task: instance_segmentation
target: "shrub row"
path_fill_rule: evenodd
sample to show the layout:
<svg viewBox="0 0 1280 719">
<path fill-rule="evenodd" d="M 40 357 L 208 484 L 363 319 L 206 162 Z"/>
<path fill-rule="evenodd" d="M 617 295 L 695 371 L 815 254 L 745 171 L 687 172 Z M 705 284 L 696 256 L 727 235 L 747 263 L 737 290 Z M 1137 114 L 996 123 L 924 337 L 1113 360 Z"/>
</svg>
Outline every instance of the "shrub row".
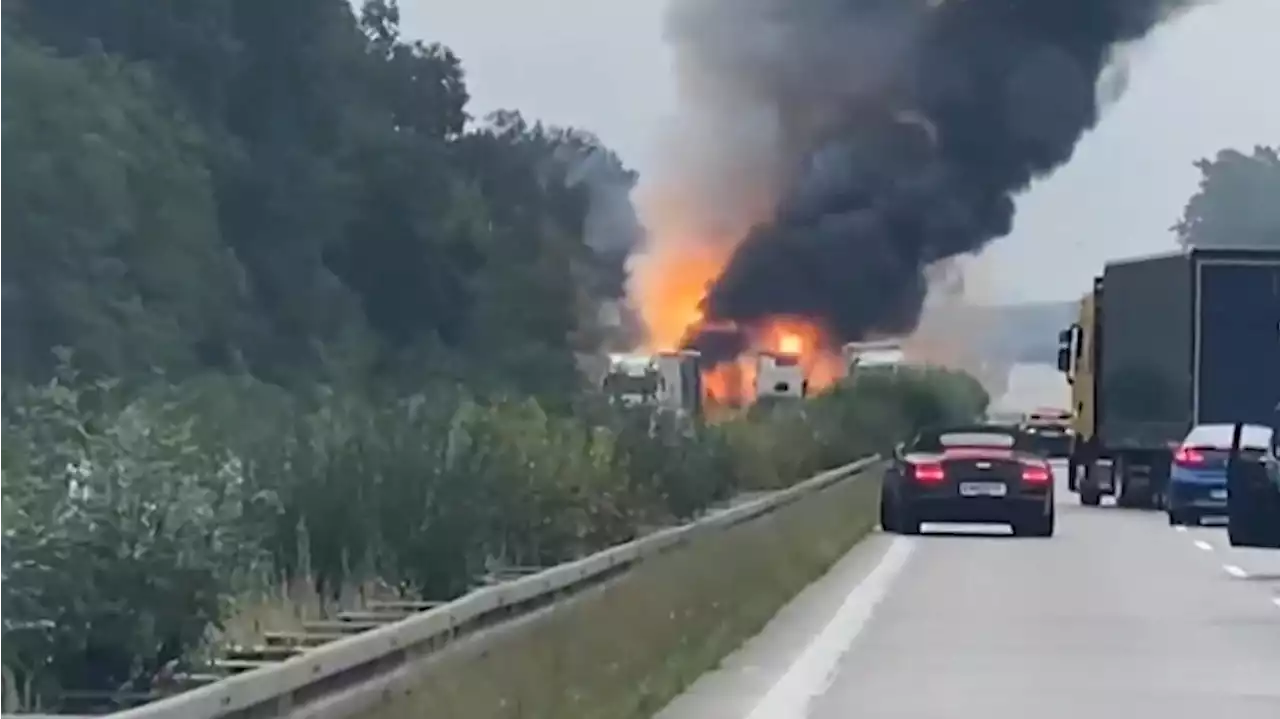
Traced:
<svg viewBox="0 0 1280 719">
<path fill-rule="evenodd" d="M 236 598 L 270 583 L 306 581 L 324 597 L 375 579 L 407 595 L 440 600 L 460 595 L 492 564 L 548 566 L 634 537 L 649 528 L 688 519 L 741 491 L 774 489 L 828 467 L 882 450 L 923 424 L 971 416 L 983 410 L 987 397 L 970 377 L 944 371 L 916 369 L 861 378 L 804 403 L 760 409 L 718 424 L 680 421 L 668 414 L 585 406 L 572 416 L 550 414 L 532 400 L 478 401 L 453 388 L 389 399 L 368 391 L 331 390 L 304 398 L 254 382 L 223 377 L 126 393 L 110 383 L 83 384 L 67 373 L 45 386 L 6 388 L 3 435 L 4 660 L 6 685 L 28 704 L 56 695 L 59 689 L 145 689 L 159 668 L 202 647 L 234 610 Z"/>
</svg>

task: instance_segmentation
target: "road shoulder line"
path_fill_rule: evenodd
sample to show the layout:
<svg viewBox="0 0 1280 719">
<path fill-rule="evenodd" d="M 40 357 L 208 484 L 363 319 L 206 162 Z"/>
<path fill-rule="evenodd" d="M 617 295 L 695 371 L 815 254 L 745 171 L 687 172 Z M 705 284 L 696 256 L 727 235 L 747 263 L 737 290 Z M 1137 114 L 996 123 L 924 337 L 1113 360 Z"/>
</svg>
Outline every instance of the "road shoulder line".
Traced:
<svg viewBox="0 0 1280 719">
<path fill-rule="evenodd" d="M 717 668 L 706 673 L 656 715 L 654 719 L 741 719 L 750 713 L 763 696 L 786 672 L 794 661 L 837 612 L 851 591 L 880 564 L 897 537 L 877 531 L 872 533 L 856 544 L 821 577 L 807 586 L 772 617 L 761 631 L 724 659 Z"/>
</svg>

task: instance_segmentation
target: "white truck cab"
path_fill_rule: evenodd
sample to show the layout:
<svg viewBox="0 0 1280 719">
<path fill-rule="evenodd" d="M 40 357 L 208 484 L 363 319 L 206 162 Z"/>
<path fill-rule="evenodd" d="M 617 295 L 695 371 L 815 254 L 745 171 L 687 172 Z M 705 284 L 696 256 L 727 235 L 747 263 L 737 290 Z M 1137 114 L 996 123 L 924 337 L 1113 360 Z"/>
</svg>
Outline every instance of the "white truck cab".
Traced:
<svg viewBox="0 0 1280 719">
<path fill-rule="evenodd" d="M 756 387 L 756 398 L 804 398 L 807 393 L 807 381 L 800 356 L 796 354 L 777 352 L 760 352 L 757 356 Z"/>
</svg>

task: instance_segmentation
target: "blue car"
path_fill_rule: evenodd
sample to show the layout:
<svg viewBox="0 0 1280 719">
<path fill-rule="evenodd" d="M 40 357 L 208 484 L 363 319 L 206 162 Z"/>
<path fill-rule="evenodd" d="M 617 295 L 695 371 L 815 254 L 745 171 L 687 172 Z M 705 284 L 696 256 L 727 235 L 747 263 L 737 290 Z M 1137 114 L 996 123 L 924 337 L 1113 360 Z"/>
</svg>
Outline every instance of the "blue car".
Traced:
<svg viewBox="0 0 1280 719">
<path fill-rule="evenodd" d="M 1170 525 L 1198 525 L 1205 516 L 1227 516 L 1227 462 L 1232 439 L 1233 426 L 1229 424 L 1203 424 L 1193 428 L 1175 451 L 1171 468 L 1168 492 L 1167 511 Z M 1260 425 L 1243 425 L 1241 440 L 1241 460 L 1256 460 L 1270 450 L 1271 428 Z"/>
</svg>

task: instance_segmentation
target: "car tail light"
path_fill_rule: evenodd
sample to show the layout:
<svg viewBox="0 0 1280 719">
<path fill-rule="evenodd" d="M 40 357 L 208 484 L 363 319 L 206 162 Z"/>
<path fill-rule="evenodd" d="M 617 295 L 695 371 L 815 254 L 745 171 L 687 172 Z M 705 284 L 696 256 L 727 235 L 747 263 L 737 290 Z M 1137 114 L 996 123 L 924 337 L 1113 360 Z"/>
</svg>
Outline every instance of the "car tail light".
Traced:
<svg viewBox="0 0 1280 719">
<path fill-rule="evenodd" d="M 1174 457 L 1174 462 L 1179 465 L 1188 466 L 1195 466 L 1202 465 L 1205 461 L 1204 455 L 1199 451 L 1193 448 L 1182 446 L 1176 450 Z"/>
<path fill-rule="evenodd" d="M 945 472 L 942 464 L 929 463 L 927 464 L 915 464 L 912 469 L 915 480 L 921 483 L 930 484 L 934 484 L 942 482 L 945 478 Z"/>
<path fill-rule="evenodd" d="M 1046 467 L 1038 465 L 1024 465 L 1022 472 L 1022 480 L 1027 483 L 1036 484 L 1042 484 L 1050 482 L 1052 478 L 1052 474 L 1050 469 Z"/>
</svg>

